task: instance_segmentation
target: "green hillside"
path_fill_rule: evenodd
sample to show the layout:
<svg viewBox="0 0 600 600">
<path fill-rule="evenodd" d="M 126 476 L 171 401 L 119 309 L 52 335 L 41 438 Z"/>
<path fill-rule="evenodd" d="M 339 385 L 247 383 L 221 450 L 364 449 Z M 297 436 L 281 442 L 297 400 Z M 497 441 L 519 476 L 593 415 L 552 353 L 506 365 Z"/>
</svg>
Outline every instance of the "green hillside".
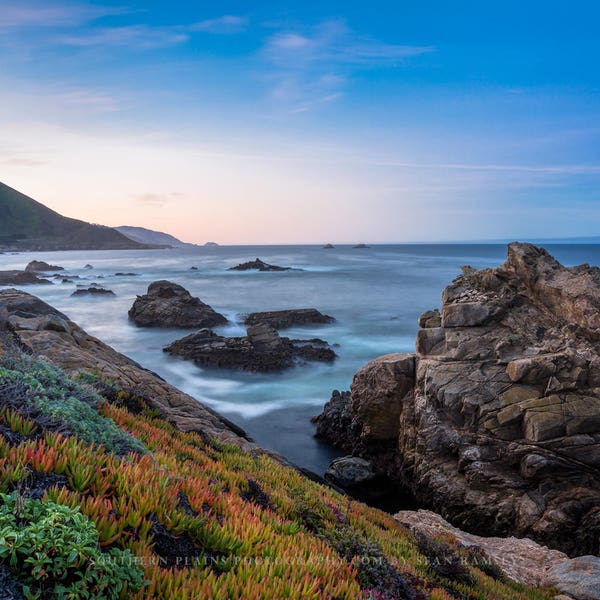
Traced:
<svg viewBox="0 0 600 600">
<path fill-rule="evenodd" d="M 79 249 L 83 250 L 106 249 L 137 249 L 149 247 L 129 239 L 115 229 L 65 217 L 50 209 L 29 197 L 0 182 L 0 249 L 21 250 L 66 250 Z"/>
</svg>

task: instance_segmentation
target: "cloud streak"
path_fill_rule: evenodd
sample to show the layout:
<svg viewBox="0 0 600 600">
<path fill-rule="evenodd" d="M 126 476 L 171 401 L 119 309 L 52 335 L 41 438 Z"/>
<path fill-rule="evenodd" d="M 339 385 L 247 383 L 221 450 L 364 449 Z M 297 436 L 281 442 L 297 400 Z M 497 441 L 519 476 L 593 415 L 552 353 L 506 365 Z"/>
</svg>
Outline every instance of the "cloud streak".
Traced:
<svg viewBox="0 0 600 600">
<path fill-rule="evenodd" d="M 351 75 L 361 70 L 386 67 L 394 67 L 406 60 L 436 51 L 433 46 L 387 44 L 368 37 L 359 35 L 347 27 L 343 21 L 333 20 L 323 22 L 308 30 L 291 30 L 279 31 L 267 37 L 259 55 L 271 69 L 275 68 L 275 74 L 271 76 L 271 86 L 270 97 L 274 100 L 290 104 L 289 113 L 305 112 L 317 106 L 329 103 L 333 99 L 343 97 L 342 88 Z"/>
</svg>

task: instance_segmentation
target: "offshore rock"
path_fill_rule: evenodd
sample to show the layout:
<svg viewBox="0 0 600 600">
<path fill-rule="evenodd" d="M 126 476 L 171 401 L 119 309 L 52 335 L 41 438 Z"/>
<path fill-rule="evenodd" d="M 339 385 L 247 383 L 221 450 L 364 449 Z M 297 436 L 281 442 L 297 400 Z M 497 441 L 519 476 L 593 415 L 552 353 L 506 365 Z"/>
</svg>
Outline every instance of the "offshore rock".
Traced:
<svg viewBox="0 0 600 600">
<path fill-rule="evenodd" d="M 291 267 L 283 267 L 269 264 L 264 262 L 261 259 L 257 258 L 253 261 L 249 261 L 230 268 L 227 270 L 234 271 L 240 271 L 255 270 L 263 272 L 268 271 L 279 271 L 302 270 L 300 269 L 295 269 Z"/>
<path fill-rule="evenodd" d="M 318 324 L 324 324 L 336 321 L 333 317 L 323 314 L 316 309 L 312 308 L 304 308 L 302 309 L 292 309 L 276 311 L 261 312 L 251 313 L 245 317 L 244 323 L 247 325 L 253 325 L 261 323 L 267 324 L 275 329 L 283 329 L 299 325 Z"/>
<path fill-rule="evenodd" d="M 146 295 L 138 296 L 128 314 L 130 319 L 139 326 L 146 327 L 163 327 L 196 328 L 212 327 L 226 324 L 227 320 L 224 316 L 214 310 L 198 298 L 192 296 L 186 289 L 179 285 L 165 280 L 161 280 L 149 284 Z"/>
<path fill-rule="evenodd" d="M 47 279 L 38 277 L 38 276 L 35 272 L 29 271 L 10 270 L 8 271 L 0 271 L 0 286 L 22 285 L 41 284 L 52 284 L 52 282 Z"/>
<path fill-rule="evenodd" d="M 44 272 L 61 271 L 65 269 L 63 267 L 49 264 L 43 261 L 32 260 L 26 267 L 24 271 L 33 272 Z"/>
<path fill-rule="evenodd" d="M 257 446 L 245 438 L 241 430 L 209 408 L 166 382 L 161 378 L 87 333 L 66 316 L 36 297 L 16 289 L 0 290 L 0 316 L 8 314 L 8 327 L 19 342 L 35 356 L 42 356 L 72 375 L 82 371 L 97 373 L 100 377 L 115 381 L 125 389 L 143 389 L 149 408 L 157 411 L 160 416 L 182 431 L 193 431 L 253 451 L 259 451 Z"/>
<path fill-rule="evenodd" d="M 441 311 L 429 311 L 420 316 L 415 355 L 389 355 L 372 361 L 355 375 L 350 394 L 337 394 L 317 419 L 317 433 L 346 452 L 363 457 L 411 493 L 421 505 L 432 508 L 460 529 L 492 535 L 528 537 L 573 556 L 600 553 L 600 270 L 586 265 L 564 268 L 544 250 L 528 244 L 510 243 L 507 261 L 497 268 L 478 270 L 469 267 L 443 292 Z"/>
<path fill-rule="evenodd" d="M 317 339 L 305 340 L 293 340 L 279 336 L 276 330 L 265 324 L 253 325 L 247 329 L 247 337 L 227 337 L 221 336 L 208 329 L 204 329 L 174 342 L 163 349 L 167 353 L 194 361 L 200 367 L 223 368 L 254 372 L 267 372 L 284 370 L 303 360 L 330 362 L 334 360 L 336 355 L 326 342 Z"/>
</svg>

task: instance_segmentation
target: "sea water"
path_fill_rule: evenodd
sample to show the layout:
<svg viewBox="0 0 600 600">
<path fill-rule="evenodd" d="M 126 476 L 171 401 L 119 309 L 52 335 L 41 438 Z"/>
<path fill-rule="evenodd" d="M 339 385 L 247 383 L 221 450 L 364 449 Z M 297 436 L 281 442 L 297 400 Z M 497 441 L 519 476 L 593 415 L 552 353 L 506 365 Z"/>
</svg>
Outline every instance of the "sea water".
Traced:
<svg viewBox="0 0 600 600">
<path fill-rule="evenodd" d="M 348 390 L 355 372 L 368 361 L 385 353 L 413 351 L 419 313 L 440 306 L 441 289 L 459 274 L 461 264 L 480 268 L 496 266 L 506 258 L 506 245 L 379 245 L 360 250 L 344 245 L 328 251 L 318 246 L 240 246 L 131 251 L 42 252 L 0 255 L 0 270 L 23 268 L 33 258 L 65 267 L 64 275 L 78 275 L 82 281 L 28 286 L 24 288 L 57 308 L 90 333 L 238 424 L 261 446 L 279 452 L 296 464 L 322 474 L 336 452 L 313 438 L 312 416 L 319 413 L 334 389 Z M 258 374 L 206 369 L 163 353 L 162 348 L 193 330 L 138 328 L 128 320 L 127 313 L 137 295 L 145 293 L 149 283 L 163 278 L 180 284 L 228 318 L 231 324 L 214 329 L 222 335 L 244 335 L 241 316 L 248 312 L 313 307 L 335 318 L 335 323 L 292 328 L 280 333 L 293 338 L 323 338 L 333 345 L 338 356 L 334 364 L 308 363 L 277 374 Z M 600 265 L 600 245 L 547 245 L 550 252 L 566 265 L 585 263 Z M 257 257 L 269 263 L 303 269 L 283 272 L 235 272 L 226 269 Z M 117 296 L 71 297 L 76 283 L 89 284 L 95 282 L 113 291 Z M 114 276 L 118 272 L 136 273 L 132 276 Z M 94 269 L 83 269 L 88 262 Z"/>
</svg>

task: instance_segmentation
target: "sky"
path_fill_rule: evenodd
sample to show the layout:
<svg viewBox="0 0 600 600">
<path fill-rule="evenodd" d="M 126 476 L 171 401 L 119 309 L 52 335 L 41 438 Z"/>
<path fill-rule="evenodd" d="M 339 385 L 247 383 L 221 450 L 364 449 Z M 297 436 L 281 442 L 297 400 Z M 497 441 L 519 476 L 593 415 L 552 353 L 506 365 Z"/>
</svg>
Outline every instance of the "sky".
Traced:
<svg viewBox="0 0 600 600">
<path fill-rule="evenodd" d="M 67 216 L 108 225 L 135 225 L 166 231 L 190 242 L 216 241 L 223 244 L 396 242 L 600 236 L 600 5 L 595 1 L 360 1 L 350 0 L 233 2 L 105 0 L 0 0 L 0 180 Z"/>
</svg>

